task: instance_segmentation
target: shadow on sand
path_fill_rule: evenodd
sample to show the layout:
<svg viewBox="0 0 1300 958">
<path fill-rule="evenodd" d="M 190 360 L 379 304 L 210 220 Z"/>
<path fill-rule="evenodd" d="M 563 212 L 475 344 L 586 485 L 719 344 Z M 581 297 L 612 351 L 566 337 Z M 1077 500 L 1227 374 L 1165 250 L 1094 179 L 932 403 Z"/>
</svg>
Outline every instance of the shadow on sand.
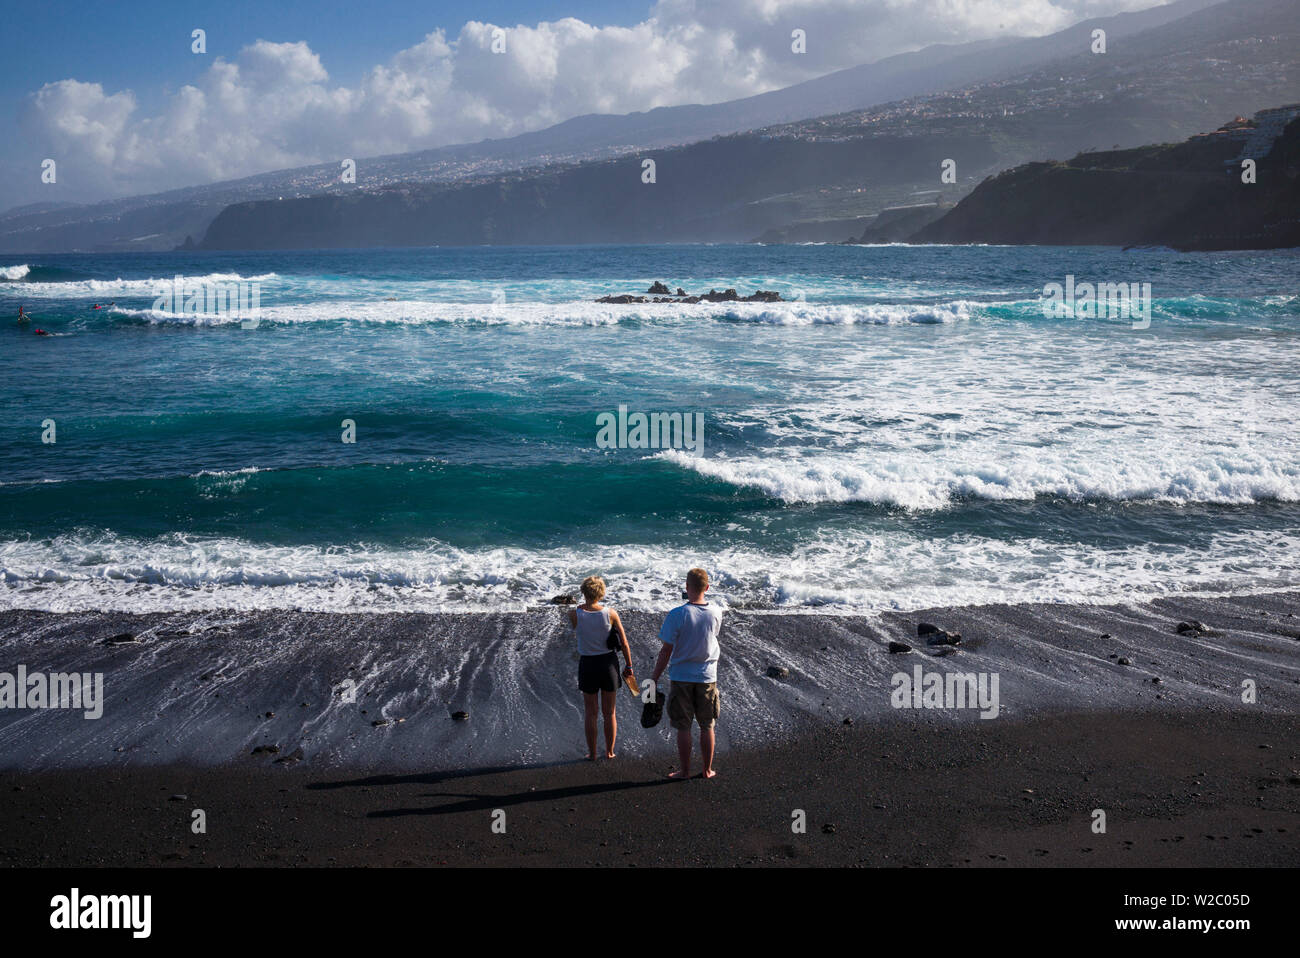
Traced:
<svg viewBox="0 0 1300 958">
<path fill-rule="evenodd" d="M 398 817 L 414 815 L 434 815 L 475 812 L 537 802 L 546 802 L 598 794 L 670 784 L 674 781 L 665 777 L 647 781 L 636 781 L 587 784 L 493 796 L 480 796 L 452 793 L 434 793 L 421 796 L 429 798 L 462 798 L 460 802 L 424 808 L 395 809 L 371 812 L 367 817 L 378 818 Z"/>
<path fill-rule="evenodd" d="M 447 792 L 425 793 L 420 798 L 456 798 L 462 801 L 425 808 L 402 808 L 370 812 L 367 817 L 382 818 L 416 815 L 434 815 L 473 812 L 537 802 L 545 802 L 669 784 L 674 780 L 662 777 L 649 780 L 590 783 L 546 789 L 533 789 L 512 794 L 481 795 Z M 417 784 L 436 785 L 458 780 L 492 775 L 524 772 L 588 764 L 585 759 L 526 765 L 497 766 L 408 774 L 383 774 L 348 780 L 313 782 L 304 787 L 313 790 L 327 790 L 343 788 L 397 786 Z"/>
<path fill-rule="evenodd" d="M 462 778 L 472 778 L 489 775 L 531 771 L 583 764 L 585 760 L 576 759 L 555 762 L 520 765 L 507 765 L 406 774 L 382 774 L 347 780 L 308 783 L 305 787 L 312 790 L 326 790 L 353 787 L 366 787 L 423 784 L 433 785 Z"/>
</svg>

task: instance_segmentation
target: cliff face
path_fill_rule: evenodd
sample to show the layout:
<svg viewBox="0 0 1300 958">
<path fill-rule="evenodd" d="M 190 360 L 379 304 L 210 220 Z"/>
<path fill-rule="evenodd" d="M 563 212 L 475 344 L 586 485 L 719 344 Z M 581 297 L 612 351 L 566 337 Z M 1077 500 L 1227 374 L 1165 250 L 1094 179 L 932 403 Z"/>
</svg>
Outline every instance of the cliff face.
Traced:
<svg viewBox="0 0 1300 958">
<path fill-rule="evenodd" d="M 642 155 L 499 178 L 488 183 L 454 186 L 432 185 L 232 205 L 215 218 L 201 245 L 208 249 L 238 249 L 501 244 L 628 243 L 687 241 L 746 241 L 772 227 L 783 227 L 822 201 L 824 190 L 848 191 L 866 184 L 878 189 L 938 180 L 937 156 L 955 156 L 962 168 L 987 169 L 998 157 L 989 135 L 966 135 L 942 139 L 928 136 L 897 136 L 845 141 L 778 139 L 747 135 L 719 139 L 669 151 L 649 151 L 643 157 L 656 160 L 655 183 L 643 183 Z"/>
<path fill-rule="evenodd" d="M 1271 153 L 1258 161 L 1256 183 L 1243 184 L 1241 166 L 1233 161 L 1240 151 L 1241 141 L 1219 136 L 1193 138 L 1184 143 L 1108 153 L 1082 154 L 1065 163 L 1031 163 L 987 179 L 943 218 L 913 234 L 911 242 L 1070 245 L 1158 245 L 1187 250 L 1254 249 L 1300 246 L 1300 120 L 1292 122 L 1274 144 Z"/>
</svg>

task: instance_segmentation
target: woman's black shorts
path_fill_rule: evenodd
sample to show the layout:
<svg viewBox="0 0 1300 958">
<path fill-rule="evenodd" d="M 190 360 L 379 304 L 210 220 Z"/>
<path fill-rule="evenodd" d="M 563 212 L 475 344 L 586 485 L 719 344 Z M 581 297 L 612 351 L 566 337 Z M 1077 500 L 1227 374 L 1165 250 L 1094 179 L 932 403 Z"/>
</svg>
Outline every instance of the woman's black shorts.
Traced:
<svg viewBox="0 0 1300 958">
<path fill-rule="evenodd" d="M 611 652 L 602 655 L 580 656 L 578 675 L 579 689 L 586 694 L 593 694 L 599 691 L 616 692 L 620 679 L 617 653 Z"/>
</svg>

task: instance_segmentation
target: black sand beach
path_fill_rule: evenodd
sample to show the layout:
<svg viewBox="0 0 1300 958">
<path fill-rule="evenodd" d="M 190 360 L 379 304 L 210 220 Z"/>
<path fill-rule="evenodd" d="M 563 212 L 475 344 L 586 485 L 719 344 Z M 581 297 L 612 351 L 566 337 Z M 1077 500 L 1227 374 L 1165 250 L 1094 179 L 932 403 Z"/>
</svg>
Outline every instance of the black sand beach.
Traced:
<svg viewBox="0 0 1300 958">
<path fill-rule="evenodd" d="M 622 694 L 618 759 L 584 762 L 570 638 L 557 609 L 490 615 L 319 615 L 281 612 L 131 615 L 0 613 L 1 670 L 104 672 L 103 718 L 57 709 L 0 710 L 0 816 L 12 825 L 0 840 L 0 863 L 19 866 L 274 865 L 749 865 L 1112 866 L 1289 865 L 1300 859 L 1300 598 L 1287 593 L 1097 607 L 1054 605 L 927 610 L 875 618 L 729 612 L 723 634 L 718 779 L 670 783 L 664 777 L 677 761 L 668 726 L 640 729 L 638 702 Z M 892 676 L 924 672 L 996 674 L 1001 681 L 996 719 L 973 709 L 903 709 L 891 707 Z M 625 616 L 641 672 L 648 672 L 658 615 Z M 916 637 L 921 621 L 963 634 L 956 651 Z M 206 834 L 189 829 L 195 808 L 206 815 Z M 791 830 L 799 809 L 806 814 L 806 834 Z M 1106 832 L 1093 831 L 1096 809 L 1105 812 Z M 908 642 L 912 652 L 890 653 L 889 642 Z"/>
<path fill-rule="evenodd" d="M 0 815 L 10 825 L 0 843 L 0 862 L 12 866 L 567 866 L 644 867 L 693 865 L 884 866 L 1293 866 L 1300 858 L 1300 722 L 1294 716 L 1224 715 L 1170 717 L 1092 714 L 966 727 L 924 721 L 912 726 L 824 727 L 792 743 L 730 753 L 719 758 L 717 779 L 668 782 L 671 752 L 647 759 L 443 772 L 425 768 L 390 774 L 337 774 L 304 767 L 120 768 L 0 774 Z M 189 822 L 196 807 L 207 813 L 207 834 L 192 835 Z M 807 833 L 792 832 L 795 809 L 806 812 Z M 1106 811 L 1106 833 L 1092 831 L 1094 809 Z M 505 834 L 491 831 L 496 808 L 505 811 Z"/>
</svg>

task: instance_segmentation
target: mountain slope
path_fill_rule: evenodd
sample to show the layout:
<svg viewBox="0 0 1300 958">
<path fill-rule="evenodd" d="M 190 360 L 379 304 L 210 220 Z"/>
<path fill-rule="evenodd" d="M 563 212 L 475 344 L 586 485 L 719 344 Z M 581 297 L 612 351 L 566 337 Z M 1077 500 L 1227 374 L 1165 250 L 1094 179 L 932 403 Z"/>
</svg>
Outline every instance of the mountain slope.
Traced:
<svg viewBox="0 0 1300 958">
<path fill-rule="evenodd" d="M 999 39 L 933 47 L 832 73 L 788 88 L 721 104 L 668 107 L 624 116 L 592 115 L 574 118 L 544 130 L 505 139 L 360 160 L 358 185 L 364 188 L 423 182 L 472 182 L 526 168 L 604 158 L 638 150 L 683 145 L 719 135 L 852 110 L 996 79 L 1086 48 L 1091 30 L 1100 25 L 1112 43 L 1200 11 L 1222 0 L 1183 0 L 1138 12 L 1086 21 L 1048 37 Z M 225 206 L 257 199 L 294 198 L 326 192 L 353 193 L 358 187 L 338 184 L 338 164 L 333 162 L 145 196 L 49 210 L 25 208 L 0 215 L 0 250 L 30 252 L 82 249 L 167 249 L 201 233 Z"/>
<path fill-rule="evenodd" d="M 1083 149 L 1181 139 L 1230 115 L 1300 98 L 1300 5 L 1293 0 L 1235 0 L 1137 34 L 1102 57 L 1083 51 L 1012 78 L 860 111 L 792 123 L 670 150 L 648 151 L 657 164 L 657 183 L 641 183 L 641 155 L 502 176 L 466 185 L 439 184 L 230 206 L 212 223 L 202 245 L 213 249 L 411 245 L 708 241 L 742 241 L 798 223 L 819 220 L 842 221 L 875 214 L 884 207 L 916 204 L 916 193 L 952 202 L 992 172 L 1033 159 L 1071 155 Z M 956 161 L 958 184 L 940 184 L 940 166 L 947 158 Z"/>
</svg>

